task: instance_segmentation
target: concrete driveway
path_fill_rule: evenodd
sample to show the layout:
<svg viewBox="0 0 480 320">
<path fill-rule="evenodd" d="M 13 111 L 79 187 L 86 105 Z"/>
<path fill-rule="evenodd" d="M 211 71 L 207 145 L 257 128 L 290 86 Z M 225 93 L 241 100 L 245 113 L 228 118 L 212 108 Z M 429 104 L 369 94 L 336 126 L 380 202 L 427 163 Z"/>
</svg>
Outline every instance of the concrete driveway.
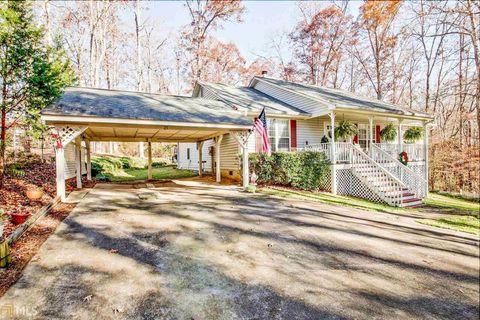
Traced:
<svg viewBox="0 0 480 320">
<path fill-rule="evenodd" d="M 100 185 L 91 190 L 59 228 L 47 241 L 26 269 L 23 276 L 0 301 L 0 317 L 6 317 L 7 310 L 13 310 L 17 318 L 60 319 L 333 319 L 412 318 L 433 319 L 446 318 L 477 319 L 479 310 L 479 246 L 475 236 L 416 224 L 412 217 L 370 212 L 297 200 L 283 200 L 261 195 L 244 194 L 237 187 L 212 185 L 194 179 L 165 184 L 156 188 L 133 188 L 129 186 Z"/>
</svg>

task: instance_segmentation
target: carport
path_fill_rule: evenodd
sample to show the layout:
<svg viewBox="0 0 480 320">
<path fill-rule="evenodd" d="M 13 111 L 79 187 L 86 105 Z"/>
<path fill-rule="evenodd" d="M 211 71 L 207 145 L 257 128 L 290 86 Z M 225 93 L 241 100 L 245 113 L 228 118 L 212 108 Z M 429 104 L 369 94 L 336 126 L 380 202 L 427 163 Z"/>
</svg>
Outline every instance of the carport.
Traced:
<svg viewBox="0 0 480 320">
<path fill-rule="evenodd" d="M 94 141 L 147 142 L 148 178 L 152 179 L 152 142 L 196 142 L 200 160 L 202 157 L 202 146 L 204 141 L 213 139 L 215 148 L 216 181 L 221 182 L 220 163 L 222 137 L 226 134 L 231 134 L 242 148 L 242 178 L 244 188 L 248 185 L 249 177 L 247 140 L 253 126 L 250 118 L 241 112 L 235 111 L 229 106 L 221 101 L 190 97 L 172 96 L 126 91 L 73 87 L 69 87 L 57 101 L 43 111 L 41 116 L 43 121 L 52 128 L 52 136 L 55 140 L 56 160 L 56 174 L 57 194 L 64 201 L 66 196 L 65 181 L 70 171 L 75 173 L 78 188 L 82 187 L 82 174 L 87 174 L 87 180 L 91 180 L 90 143 Z M 65 148 L 73 144 L 75 152 L 73 167 L 66 159 Z M 82 149 L 84 149 L 86 168 L 82 171 Z M 199 175 L 202 175 L 202 161 L 199 161 Z"/>
</svg>

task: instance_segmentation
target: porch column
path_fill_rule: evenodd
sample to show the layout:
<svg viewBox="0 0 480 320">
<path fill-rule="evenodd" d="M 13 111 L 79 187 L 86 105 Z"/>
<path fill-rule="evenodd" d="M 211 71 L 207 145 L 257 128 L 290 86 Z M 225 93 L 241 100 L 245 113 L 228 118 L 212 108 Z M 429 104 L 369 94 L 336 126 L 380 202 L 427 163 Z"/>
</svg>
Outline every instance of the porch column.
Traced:
<svg viewBox="0 0 480 320">
<path fill-rule="evenodd" d="M 399 120 L 398 129 L 398 150 L 397 154 L 401 153 L 403 150 L 403 142 L 402 125 L 402 120 Z"/>
<path fill-rule="evenodd" d="M 153 178 L 152 161 L 152 144 L 150 138 L 148 141 L 148 151 L 147 149 L 148 157 L 148 180 L 154 179 Z"/>
<path fill-rule="evenodd" d="M 90 140 L 85 140 L 86 148 L 86 165 L 87 175 L 87 179 L 89 182 L 92 178 L 91 173 L 91 149 Z"/>
<path fill-rule="evenodd" d="M 220 159 L 220 148 L 221 142 L 223 138 L 223 135 L 221 135 L 217 137 L 215 141 L 215 153 L 216 171 L 216 182 L 221 182 L 221 178 Z"/>
<path fill-rule="evenodd" d="M 368 143 L 367 147 L 369 151 L 370 151 L 373 138 L 373 117 L 369 117 L 369 121 L 368 136 Z"/>
<path fill-rule="evenodd" d="M 203 175 L 203 149 L 202 151 L 203 147 L 204 141 L 200 141 L 202 142 L 197 142 L 198 155 L 199 163 L 199 177 L 202 177 Z"/>
<path fill-rule="evenodd" d="M 336 158 L 335 137 L 335 116 L 334 112 L 332 112 L 328 115 L 330 116 L 331 124 L 330 123 L 331 129 L 331 151 L 330 149 L 331 155 L 332 170 L 331 173 L 331 186 L 332 192 L 333 194 L 337 194 L 337 190 L 336 171 Z"/>
<path fill-rule="evenodd" d="M 60 148 L 55 148 L 56 162 L 56 191 L 57 197 L 58 195 L 63 203 L 66 199 L 65 174 L 65 165 L 64 146 Z"/>
<path fill-rule="evenodd" d="M 426 182 L 425 187 L 426 185 L 425 195 L 427 198 L 429 191 L 429 179 L 428 181 L 429 173 L 428 153 L 428 145 L 429 141 L 428 136 L 429 135 L 428 130 L 427 122 L 424 122 L 423 128 L 424 132 L 424 142 L 423 140 L 424 146 L 424 151 L 425 171 L 425 180 Z"/>
<path fill-rule="evenodd" d="M 81 139 L 82 138 L 79 137 L 75 138 L 75 153 L 76 173 L 76 187 L 80 189 L 82 188 L 82 174 L 81 169 L 82 171 L 81 152 Z"/>
<path fill-rule="evenodd" d="M 242 157 L 243 155 L 242 163 L 243 167 L 242 168 L 242 177 L 243 187 L 246 188 L 249 184 L 249 158 L 248 143 L 244 143 L 242 147 Z"/>
</svg>

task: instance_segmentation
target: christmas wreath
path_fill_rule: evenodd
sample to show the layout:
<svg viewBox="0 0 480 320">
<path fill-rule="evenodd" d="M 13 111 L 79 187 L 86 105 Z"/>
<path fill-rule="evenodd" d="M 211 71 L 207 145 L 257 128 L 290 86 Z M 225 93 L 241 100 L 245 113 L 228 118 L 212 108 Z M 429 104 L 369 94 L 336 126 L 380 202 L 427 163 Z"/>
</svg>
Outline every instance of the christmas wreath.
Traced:
<svg viewBox="0 0 480 320">
<path fill-rule="evenodd" d="M 403 165 L 407 165 L 408 163 L 408 156 L 406 152 L 404 151 L 399 154 L 399 160 Z"/>
</svg>

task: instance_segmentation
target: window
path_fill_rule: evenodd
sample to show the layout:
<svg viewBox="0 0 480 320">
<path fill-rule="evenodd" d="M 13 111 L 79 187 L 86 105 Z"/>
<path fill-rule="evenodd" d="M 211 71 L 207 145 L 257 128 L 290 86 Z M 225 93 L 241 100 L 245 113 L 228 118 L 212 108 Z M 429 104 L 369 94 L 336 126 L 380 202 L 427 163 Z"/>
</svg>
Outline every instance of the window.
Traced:
<svg viewBox="0 0 480 320">
<path fill-rule="evenodd" d="M 368 125 L 366 124 L 358 124 L 358 131 L 357 135 L 358 139 L 358 144 L 359 144 L 361 148 L 366 149 L 367 145 L 368 138 L 367 135 L 367 130 Z"/>
<path fill-rule="evenodd" d="M 290 136 L 289 119 L 268 119 L 268 130 L 272 151 L 290 151 Z"/>
<path fill-rule="evenodd" d="M 187 160 L 190 160 L 190 148 L 187 148 Z"/>
</svg>

